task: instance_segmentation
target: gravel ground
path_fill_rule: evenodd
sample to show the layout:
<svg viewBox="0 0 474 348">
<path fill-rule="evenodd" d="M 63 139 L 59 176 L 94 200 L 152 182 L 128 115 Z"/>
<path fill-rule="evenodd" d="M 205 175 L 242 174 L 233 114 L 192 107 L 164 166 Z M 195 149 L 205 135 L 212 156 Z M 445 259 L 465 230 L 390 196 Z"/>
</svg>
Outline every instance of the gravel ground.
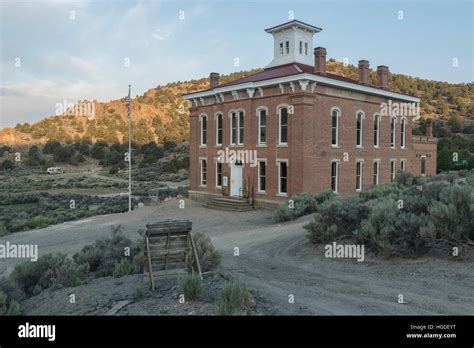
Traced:
<svg viewBox="0 0 474 348">
<path fill-rule="evenodd" d="M 94 217 L 90 219 L 67 223 L 29 232 L 21 232 L 0 238 L 0 243 L 6 242 L 26 244 L 38 243 L 40 253 L 61 252 L 71 255 L 99 238 L 109 236 L 111 225 L 122 224 L 128 236 L 138 238 L 137 229 L 144 229 L 146 224 L 165 219 L 192 219 L 194 232 L 202 232 L 210 236 L 215 246 L 222 254 L 221 272 L 227 276 L 239 279 L 247 285 L 257 298 L 257 307 L 264 302 L 262 313 L 272 315 L 389 315 L 401 315 L 474 314 L 474 298 L 471 293 L 474 286 L 474 263 L 471 255 L 460 261 L 431 258 L 386 260 L 367 255 L 364 262 L 344 259 L 328 259 L 324 257 L 323 246 L 312 246 L 307 240 L 302 226 L 312 218 L 308 216 L 286 224 L 276 224 L 271 220 L 272 213 L 265 210 L 238 213 L 217 211 L 204 208 L 198 203 L 186 200 L 185 209 L 178 209 L 178 200 L 171 200 L 154 207 L 147 207 L 128 213 Z M 9 274 L 17 260 L 0 261 L 0 274 Z M 147 310 L 130 304 L 121 309 L 120 313 L 130 310 L 129 314 L 149 314 Z M 121 286 L 128 287 L 129 294 L 135 292 L 136 281 L 125 282 L 126 278 L 121 278 L 124 282 Z M 103 296 L 106 302 L 113 292 L 101 290 L 90 299 Z M 113 282 L 118 280 L 95 280 L 99 289 L 101 282 Z M 399 294 L 403 295 L 405 304 L 397 303 Z M 200 312 L 197 308 L 178 313 Z M 118 302 L 131 294 L 112 300 Z M 50 301 L 43 298 L 45 309 Z M 150 302 L 152 309 L 154 300 L 152 295 Z M 235 256 L 236 247 L 240 255 Z M 103 307 L 101 314 L 109 307 Z M 472 247 L 467 252 L 472 255 Z M 111 301 L 107 306 L 115 305 Z"/>
<path fill-rule="evenodd" d="M 203 294 L 200 300 L 185 301 L 185 303 L 180 303 L 179 298 L 181 291 L 177 280 L 167 280 L 157 284 L 155 291 L 151 291 L 143 280 L 143 275 L 132 275 L 119 278 L 107 277 L 94 279 L 86 284 L 77 287 L 54 290 L 47 290 L 22 302 L 22 314 L 29 315 L 178 315 L 182 316 L 191 315 L 216 315 L 218 294 L 226 281 L 220 274 L 205 278 L 202 284 Z M 265 313 L 264 301 L 253 301 L 257 303 L 261 302 L 261 306 L 254 303 L 249 310 L 249 314 L 256 315 Z M 71 294 L 75 295 L 75 303 L 70 302 Z M 138 288 L 142 295 L 137 297 Z"/>
</svg>

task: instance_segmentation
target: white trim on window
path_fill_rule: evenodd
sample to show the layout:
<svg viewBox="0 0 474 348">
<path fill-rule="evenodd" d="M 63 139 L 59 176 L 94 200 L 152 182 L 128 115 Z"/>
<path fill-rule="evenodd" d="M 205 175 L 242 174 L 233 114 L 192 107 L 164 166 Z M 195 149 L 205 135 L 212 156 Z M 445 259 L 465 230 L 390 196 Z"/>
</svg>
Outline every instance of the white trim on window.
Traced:
<svg viewBox="0 0 474 348">
<path fill-rule="evenodd" d="M 215 119 L 215 144 L 217 147 L 221 147 L 223 144 L 223 130 L 224 120 L 223 113 L 221 112 L 216 112 L 214 117 Z M 219 117 L 221 121 L 221 127 L 219 128 L 218 124 L 219 122 Z M 221 140 L 219 143 L 219 132 L 220 130 Z"/>
<path fill-rule="evenodd" d="M 401 140 L 400 147 L 403 149 L 407 148 L 406 147 L 406 133 L 407 119 L 406 117 L 402 117 L 400 123 L 400 127 L 401 137 L 400 142 Z"/>
<path fill-rule="evenodd" d="M 266 146 L 266 142 L 268 125 L 268 108 L 264 106 L 261 106 L 256 109 L 256 114 L 258 121 L 258 128 L 257 133 L 258 131 L 257 138 L 257 146 Z M 264 125 L 265 131 L 265 140 L 263 143 L 261 140 L 261 111 L 265 111 L 265 127 Z"/>
<path fill-rule="evenodd" d="M 356 113 L 356 147 L 359 148 L 363 148 L 363 134 L 364 134 L 363 130 L 365 117 L 365 113 L 361 110 L 358 110 Z M 358 128 L 359 117 L 360 115 L 360 128 Z M 357 139 L 358 137 L 360 141 L 358 144 Z M 359 133 L 360 131 L 360 135 Z"/>
<path fill-rule="evenodd" d="M 380 159 L 374 159 L 373 162 L 373 167 L 372 165 L 373 171 L 372 177 L 373 179 L 373 185 L 377 185 L 379 184 L 380 172 Z"/>
<path fill-rule="evenodd" d="M 208 123 L 208 115 L 204 113 L 199 115 L 200 133 L 200 147 L 207 147 L 207 143 Z M 205 118 L 205 126 L 206 124 L 205 130 L 203 126 L 203 121 Z"/>
<path fill-rule="evenodd" d="M 373 139 L 374 148 L 380 148 L 380 129 L 381 117 L 379 113 L 374 113 L 373 118 L 374 123 L 373 134 L 374 138 Z"/>
<path fill-rule="evenodd" d="M 288 181 L 289 167 L 289 163 L 288 159 L 277 159 L 276 162 L 277 162 L 278 170 L 278 187 L 277 196 L 283 196 L 287 197 L 288 195 L 288 187 L 289 179 Z M 282 180 L 281 173 L 281 164 L 284 163 L 286 164 L 286 177 L 284 177 L 286 181 L 286 192 L 282 192 L 281 189 L 281 178 Z"/>
<path fill-rule="evenodd" d="M 356 160 L 356 192 L 361 192 L 363 189 L 363 168 L 364 160 L 359 160 Z"/>
<path fill-rule="evenodd" d="M 331 159 L 330 173 L 331 177 L 330 184 L 330 188 L 336 193 L 338 192 L 338 188 L 339 184 L 338 185 L 339 179 L 339 170 L 340 160 L 338 159 L 333 159 L 332 161 Z M 335 164 L 335 172 L 333 176 L 333 173 L 333 164 Z M 333 186 L 333 182 L 334 180 L 334 184 Z"/>
<path fill-rule="evenodd" d="M 331 129 L 330 127 L 331 135 L 331 145 L 334 149 L 335 148 L 339 147 L 339 119 L 341 116 L 341 111 L 339 107 L 335 106 L 331 108 L 330 113 L 330 121 Z M 335 110 L 337 112 L 336 119 L 336 126 L 334 127 L 333 123 L 333 119 L 334 115 L 333 114 Z M 335 139 L 333 133 L 335 127 Z M 334 139 L 335 140 L 335 144 L 334 141 Z"/>
<path fill-rule="evenodd" d="M 215 188 L 218 189 L 222 189 L 222 182 L 223 178 L 222 167 L 223 162 L 220 162 L 218 158 L 216 158 L 214 159 L 215 167 Z M 218 170 L 220 164 L 220 169 L 221 185 L 218 185 L 219 180 L 218 179 L 219 175 L 219 171 Z"/>
<path fill-rule="evenodd" d="M 265 159 L 257 159 L 258 166 L 257 167 L 257 193 L 266 193 L 267 175 L 267 160 Z M 265 179 L 265 185 L 264 190 L 261 190 L 261 164 L 262 162 L 265 166 L 265 172 L 263 176 Z"/>
<path fill-rule="evenodd" d="M 396 164 L 397 160 L 395 159 L 391 159 L 390 162 L 390 178 L 391 182 L 394 182 L 396 174 Z"/>
<path fill-rule="evenodd" d="M 288 129 L 289 131 L 289 117 L 290 113 L 289 112 L 289 105 L 287 104 L 281 104 L 277 106 L 278 124 L 279 124 L 278 129 L 278 145 L 281 146 L 288 146 L 288 142 L 289 134 Z M 281 136 L 282 134 L 281 111 L 282 109 L 286 109 L 286 119 L 287 117 L 286 124 L 286 142 L 282 142 Z"/>
<path fill-rule="evenodd" d="M 200 169 L 200 187 L 206 187 L 207 185 L 207 168 L 208 170 L 207 161 L 207 157 L 199 157 Z M 203 164 L 203 163 L 205 163 L 204 167 Z"/>
<path fill-rule="evenodd" d="M 396 130 L 397 118 L 394 116 L 393 115 L 390 119 L 390 148 L 396 148 Z M 392 126 L 393 124 L 393 128 Z"/>
<path fill-rule="evenodd" d="M 229 142 L 230 146 L 237 146 L 238 138 L 238 115 L 237 110 L 233 109 L 231 110 L 230 110 L 228 114 L 229 118 Z M 233 128 L 233 122 L 235 116 L 235 131 Z M 235 135 L 235 141 L 233 141 L 234 133 Z"/>
<path fill-rule="evenodd" d="M 406 166 L 407 160 L 405 159 L 400 159 L 400 169 L 401 171 L 406 172 Z"/>
</svg>

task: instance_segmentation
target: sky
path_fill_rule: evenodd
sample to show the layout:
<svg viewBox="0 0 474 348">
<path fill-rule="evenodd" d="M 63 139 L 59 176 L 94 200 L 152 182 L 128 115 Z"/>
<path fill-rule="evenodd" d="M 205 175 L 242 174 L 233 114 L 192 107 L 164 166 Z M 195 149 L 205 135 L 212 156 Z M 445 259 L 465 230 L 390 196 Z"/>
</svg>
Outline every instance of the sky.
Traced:
<svg viewBox="0 0 474 348">
<path fill-rule="evenodd" d="M 368 59 L 372 68 L 386 64 L 390 71 L 428 79 L 456 83 L 473 81 L 474 62 L 473 47 L 473 0 L 372 0 L 368 1 L 348 0 L 319 1 L 315 0 L 192 1 L 172 0 L 127 1 L 123 0 L 69 1 L 52 0 L 46 1 L 0 0 L 0 129 L 26 122 L 32 123 L 55 113 L 58 103 L 73 102 L 85 99 L 103 102 L 127 96 L 128 84 L 132 84 L 132 96 L 141 95 L 150 88 L 172 82 L 204 77 L 213 71 L 223 74 L 267 66 L 272 59 L 273 47 L 272 37 L 263 30 L 294 18 L 324 29 L 314 37 L 314 47 L 322 46 L 327 49 L 328 57 L 356 65 L 359 59 Z"/>
</svg>

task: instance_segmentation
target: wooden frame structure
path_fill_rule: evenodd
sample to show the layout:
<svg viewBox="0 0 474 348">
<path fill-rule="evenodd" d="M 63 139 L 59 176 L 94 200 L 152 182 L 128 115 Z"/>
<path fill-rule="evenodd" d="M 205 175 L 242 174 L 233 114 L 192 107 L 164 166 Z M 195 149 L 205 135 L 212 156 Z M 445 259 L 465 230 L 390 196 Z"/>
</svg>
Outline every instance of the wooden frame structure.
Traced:
<svg viewBox="0 0 474 348">
<path fill-rule="evenodd" d="M 191 232 L 193 223 L 189 220 L 167 220 L 147 225 L 145 236 L 145 269 L 149 276 L 151 289 L 155 290 L 155 281 L 170 278 L 176 278 L 189 272 L 187 262 L 190 252 L 193 259 L 193 264 L 196 264 L 199 275 L 202 280 L 202 274 L 197 252 Z"/>
</svg>

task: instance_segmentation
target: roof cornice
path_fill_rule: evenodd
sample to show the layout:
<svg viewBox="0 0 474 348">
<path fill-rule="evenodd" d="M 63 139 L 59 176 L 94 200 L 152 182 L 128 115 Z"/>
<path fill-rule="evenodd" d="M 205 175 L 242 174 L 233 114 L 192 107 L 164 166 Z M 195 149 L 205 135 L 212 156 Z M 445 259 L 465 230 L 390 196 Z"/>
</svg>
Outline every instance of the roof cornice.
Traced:
<svg viewBox="0 0 474 348">
<path fill-rule="evenodd" d="M 318 75 L 304 73 L 288 76 L 253 82 L 247 82 L 234 85 L 219 87 L 219 86 L 213 89 L 183 95 L 184 100 L 190 100 L 195 98 L 199 98 L 213 96 L 220 93 L 226 93 L 239 90 L 244 90 L 250 88 L 259 88 L 297 81 L 301 80 L 305 80 L 319 84 L 338 88 L 342 89 L 355 91 L 368 94 L 416 103 L 420 103 L 420 98 L 406 95 L 369 86 L 361 85 L 338 80 Z"/>
</svg>

